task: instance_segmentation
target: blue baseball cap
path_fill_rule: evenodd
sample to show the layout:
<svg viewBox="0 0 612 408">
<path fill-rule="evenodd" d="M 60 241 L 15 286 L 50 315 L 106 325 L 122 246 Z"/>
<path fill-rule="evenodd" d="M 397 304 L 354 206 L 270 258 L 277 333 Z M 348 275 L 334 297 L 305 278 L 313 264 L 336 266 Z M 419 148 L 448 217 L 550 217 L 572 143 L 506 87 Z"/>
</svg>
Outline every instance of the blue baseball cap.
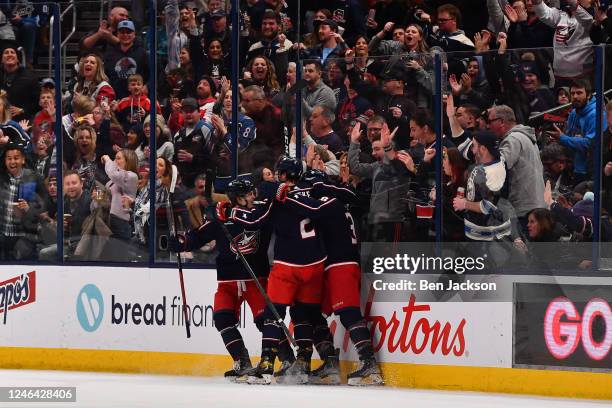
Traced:
<svg viewBox="0 0 612 408">
<path fill-rule="evenodd" d="M 117 30 L 126 29 L 128 29 L 134 32 L 136 32 L 134 23 L 130 20 L 124 20 L 118 23 Z"/>
</svg>

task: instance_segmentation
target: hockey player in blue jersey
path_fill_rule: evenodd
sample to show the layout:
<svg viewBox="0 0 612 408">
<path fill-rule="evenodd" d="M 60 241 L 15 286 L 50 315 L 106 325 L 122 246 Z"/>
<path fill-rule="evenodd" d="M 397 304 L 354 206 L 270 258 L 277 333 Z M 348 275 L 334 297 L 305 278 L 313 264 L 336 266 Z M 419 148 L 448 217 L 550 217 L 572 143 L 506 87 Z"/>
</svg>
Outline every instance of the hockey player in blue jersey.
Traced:
<svg viewBox="0 0 612 408">
<path fill-rule="evenodd" d="M 222 338 L 226 348 L 234 361 L 234 367 L 225 373 L 225 377 L 232 381 L 241 382 L 246 381 L 245 373 L 252 367 L 248 352 L 238 329 L 239 310 L 244 300 L 250 306 L 256 326 L 262 332 L 266 304 L 263 296 L 239 259 L 238 250 L 244 255 L 264 288 L 269 274 L 269 264 L 267 253 L 271 232 L 270 227 L 250 228 L 228 220 L 214 220 L 209 211 L 202 225 L 188 232 L 185 237 L 171 240 L 171 251 L 187 251 L 198 248 L 215 239 L 219 253 L 216 259 L 218 286 L 214 299 L 214 323 Z M 226 191 L 231 203 L 238 208 L 253 208 L 256 202 L 254 185 L 248 180 L 234 180 L 228 184 Z M 280 352 L 279 358 L 292 363 L 295 359 L 288 343 Z M 233 238 L 230 244 L 222 229 L 221 222 L 223 223 Z"/>
<path fill-rule="evenodd" d="M 277 192 L 275 201 L 271 203 L 256 205 L 254 209 L 232 208 L 229 218 L 249 228 L 272 224 L 276 236 L 274 254 L 274 262 L 268 282 L 268 295 L 275 305 L 280 316 L 284 318 L 288 305 L 294 326 L 294 334 L 298 345 L 297 360 L 289 370 L 291 376 L 277 375 L 277 382 L 283 382 L 288 378 L 297 383 L 307 383 L 312 353 L 313 322 L 320 313 L 322 283 L 326 256 L 320 236 L 312 223 L 317 218 L 329 215 L 339 203 L 335 199 L 323 200 L 310 199 L 308 191 L 303 191 L 296 187 L 302 173 L 302 163 L 293 158 L 285 157 L 278 162 L 277 171 L 281 184 Z M 262 357 L 258 366 L 249 373 L 248 383 L 268 384 L 272 381 L 273 367 L 282 335 L 282 330 L 270 315 L 265 318 L 262 343 Z"/>
<path fill-rule="evenodd" d="M 315 228 L 321 234 L 327 255 L 323 284 L 322 312 L 326 315 L 336 314 L 348 333 L 359 355 L 360 364 L 357 370 L 348 374 L 348 385 L 383 385 L 382 374 L 375 358 L 369 330 L 360 309 L 360 282 L 361 276 L 358 238 L 352 215 L 347 209 L 348 205 L 356 200 L 356 194 L 350 186 L 330 182 L 325 173 L 318 170 L 308 170 L 302 178 L 304 187 L 310 186 L 310 198 L 326 200 L 333 197 L 344 204 L 328 217 L 321 218 L 315 221 Z M 340 380 L 339 375 L 338 350 L 334 348 L 333 340 L 324 315 L 320 315 L 314 329 L 314 342 L 320 356 L 324 363 L 310 374 L 309 382 L 315 384 L 338 384 Z"/>
</svg>

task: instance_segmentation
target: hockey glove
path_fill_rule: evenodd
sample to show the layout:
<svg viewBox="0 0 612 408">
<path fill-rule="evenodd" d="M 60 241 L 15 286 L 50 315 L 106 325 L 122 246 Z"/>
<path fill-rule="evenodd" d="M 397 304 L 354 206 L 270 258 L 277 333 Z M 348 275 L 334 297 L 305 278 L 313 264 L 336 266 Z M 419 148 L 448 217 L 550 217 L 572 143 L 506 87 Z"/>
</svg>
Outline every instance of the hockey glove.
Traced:
<svg viewBox="0 0 612 408">
<path fill-rule="evenodd" d="M 282 183 L 278 188 L 276 194 L 276 200 L 282 203 L 284 203 L 287 197 L 288 192 L 289 192 L 291 187 L 285 183 Z"/>
<path fill-rule="evenodd" d="M 216 218 L 221 222 L 225 222 L 231 217 L 232 205 L 230 201 L 222 201 L 216 204 Z"/>
</svg>

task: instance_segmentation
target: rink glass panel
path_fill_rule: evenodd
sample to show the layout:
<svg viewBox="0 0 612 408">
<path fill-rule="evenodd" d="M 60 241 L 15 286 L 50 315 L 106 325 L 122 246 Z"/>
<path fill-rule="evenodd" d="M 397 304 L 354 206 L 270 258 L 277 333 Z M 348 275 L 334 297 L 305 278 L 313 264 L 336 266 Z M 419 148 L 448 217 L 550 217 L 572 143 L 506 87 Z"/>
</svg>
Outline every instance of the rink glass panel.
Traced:
<svg viewBox="0 0 612 408">
<path fill-rule="evenodd" d="M 149 166 L 148 152 L 151 147 L 147 142 L 149 131 L 145 132 L 144 121 L 146 117 L 144 99 L 121 103 L 121 99 L 128 96 L 128 77 L 136 72 L 144 77 L 142 92 L 149 95 L 149 102 L 154 98 L 155 64 L 146 56 L 137 69 L 126 60 L 112 61 L 113 67 L 104 66 L 104 61 L 110 61 L 108 51 L 96 50 L 102 58 L 93 58 L 93 64 L 102 66 L 115 94 L 114 100 L 103 87 L 93 101 L 93 110 L 87 101 L 78 101 L 79 94 L 93 96 L 94 87 L 81 80 L 88 64 L 92 58 L 88 51 L 75 52 L 74 40 L 65 41 L 73 26 L 72 13 L 76 13 L 75 38 L 97 32 L 98 26 L 93 24 L 94 20 L 107 19 L 108 7 L 100 11 L 100 2 L 87 2 L 74 2 L 72 10 L 66 13 L 62 21 L 62 42 L 67 42 L 60 49 L 65 68 L 61 71 L 62 83 L 66 83 L 69 97 L 62 106 L 67 131 L 63 141 L 63 159 L 65 171 L 78 173 L 82 181 L 83 196 L 90 202 L 91 215 L 74 223 L 76 210 L 87 207 L 84 199 L 72 200 L 65 194 L 63 217 L 64 224 L 63 253 L 64 260 L 71 262 L 114 262 L 147 263 L 149 259 L 148 232 L 151 224 L 146 215 L 148 207 L 149 197 L 145 192 L 149 187 L 149 174 L 145 171 Z M 108 156 L 112 162 L 121 149 L 130 150 L 123 155 L 129 163 L 125 166 L 130 170 L 126 187 L 118 190 L 111 187 L 109 174 L 112 170 L 102 163 L 103 156 Z M 151 26 L 150 21 L 136 21 L 135 42 L 134 49 L 141 48 L 147 56 L 151 41 L 148 34 Z M 118 205 L 113 204 L 113 215 L 110 211 L 113 193 L 125 196 Z M 127 199 L 127 190 L 133 190 L 136 183 L 137 194 Z M 95 140 L 89 136 L 89 127 L 92 123 L 96 134 Z M 80 27 L 78 21 L 84 20 L 92 21 L 91 25 Z M 64 182 L 68 190 L 68 182 L 75 176 L 69 176 Z M 78 111 L 74 109 L 75 103 L 83 105 Z M 91 145 L 95 146 L 91 155 Z"/>
<path fill-rule="evenodd" d="M 379 219 L 369 224 L 366 212 L 356 219 L 357 232 L 363 242 L 371 242 L 375 236 L 387 242 L 398 240 L 402 242 L 447 242 L 455 240 L 447 229 L 453 217 L 452 200 L 455 196 L 444 190 L 448 188 L 444 173 L 443 160 L 435 160 L 435 170 L 424 185 L 411 180 L 397 182 L 398 188 L 407 190 L 398 199 L 404 209 L 401 220 L 401 231 L 399 235 L 388 234 L 376 231 L 381 224 Z M 101 243 L 121 250 L 103 250 L 93 259 L 90 251 L 88 257 L 75 256 L 77 243 L 69 242 L 72 231 L 64 230 L 63 247 L 65 261 L 113 261 L 148 262 L 150 253 L 155 253 L 155 262 L 175 261 L 167 249 L 168 217 L 163 200 L 159 200 L 151 207 L 155 214 L 142 236 L 144 240 L 119 241 L 112 245 L 115 240 L 112 236 L 99 238 L 95 233 L 94 246 Z M 428 109 L 435 122 L 439 123 L 437 136 L 450 135 L 445 104 L 439 103 L 453 93 L 448 76 L 453 73 L 459 78 L 466 69 L 473 54 L 457 53 L 441 55 L 441 66 L 436 71 L 435 58 L 431 55 L 419 55 L 411 58 L 421 59 L 428 71 L 431 81 L 430 92 L 413 99 L 417 107 Z M 602 257 L 599 267 L 606 268 L 609 263 L 604 255 L 609 252 L 609 244 L 602 243 L 597 252 L 593 251 L 594 245 L 588 242 L 570 242 L 542 244 L 544 249 L 528 246 L 528 250 L 560 253 L 567 262 L 561 262 L 555 272 L 574 270 L 583 261 L 588 270 L 589 262 L 593 264 L 592 254 L 598 254 Z M 295 97 L 297 106 L 291 104 L 292 99 L 290 94 L 287 102 L 282 104 L 282 119 L 286 129 L 283 135 L 286 151 L 290 148 L 292 134 L 296 133 L 297 149 L 304 158 L 309 150 L 303 146 L 302 128 L 310 132 L 309 116 L 303 113 L 300 99 Z M 154 46 L 147 35 L 142 35 L 141 43 L 150 50 L 154 48 L 157 83 L 152 82 L 153 76 L 149 74 L 149 89 L 154 90 L 163 110 L 167 104 L 162 99 L 172 94 L 174 88 L 160 79 L 167 62 L 159 42 Z M 241 153 L 240 146 L 230 149 L 229 165 L 217 172 L 214 184 L 215 192 L 222 193 L 226 182 L 237 174 L 255 170 L 241 167 L 241 162 L 250 162 L 249 153 Z M 552 60 L 553 49 L 508 50 L 505 56 L 510 70 L 517 70 L 522 58 L 533 58 L 541 74 L 552 78 L 552 74 L 536 61 Z M 189 219 L 184 201 L 196 192 L 176 196 L 177 230 L 184 231 L 195 226 Z M 546 144 L 547 138 L 544 127 L 556 123 L 558 112 L 553 112 L 544 119 L 541 115 L 524 121 L 535 126 L 539 143 Z M 337 77 L 343 73 L 336 67 L 343 62 L 330 59 L 325 64 L 323 75 L 341 93 Z M 192 259 L 185 259 L 194 263 L 211 265 L 216 253 L 207 248 L 203 251 L 194 251 Z M 141 167 L 150 167 L 149 191 L 156 191 L 156 159 L 150 155 Z M 477 59 L 481 70 L 478 79 L 486 78 L 486 62 L 499 57 L 495 51 L 481 53 Z M 383 72 L 392 56 L 369 56 L 369 64 L 381 65 Z M 603 225 L 607 193 L 602 190 L 601 199 L 600 238 L 604 233 Z M 408 134 L 399 127 L 395 142 L 399 150 L 403 141 L 409 144 Z M 371 82 L 369 91 L 384 94 L 384 81 Z M 556 87 L 551 79 L 542 81 L 541 88 L 546 88 L 557 98 Z M 92 198 L 106 195 L 103 187 L 94 189 L 92 184 L 87 189 Z M 158 8 L 156 25 L 159 34 L 162 29 L 162 10 Z M 602 68 L 605 90 L 609 89 L 610 73 Z M 97 3 L 93 4 L 79 2 L 80 9 L 97 9 Z M 350 140 L 350 133 L 345 128 L 341 135 L 347 146 Z M 436 196 L 440 202 L 440 207 L 436 209 L 431 193 L 432 189 L 436 191 Z M 491 99 L 503 96 L 502 89 L 491 93 Z M 239 54 L 240 61 L 246 61 L 246 50 L 240 49 Z M 516 272 L 523 273 L 534 270 L 522 265 Z M 425 218 L 417 217 L 417 205 L 422 212 L 425 207 Z M 563 191 L 558 194 L 573 198 L 573 191 Z M 364 121 L 362 129 L 367 138 L 367 119 L 359 118 Z M 594 84 L 596 70 L 586 76 Z M 603 54 L 603 59 L 608 59 L 610 55 L 609 45 Z M 231 89 L 236 90 L 239 81 L 231 80 Z M 296 68 L 301 69 L 306 61 L 299 59 Z M 102 219 L 109 228 L 108 215 L 102 214 Z M 566 167 L 571 167 L 572 157 L 566 157 Z M 70 109 L 63 105 L 63 114 L 70 114 Z M 148 26 L 144 25 L 140 30 L 149 33 Z M 602 145 L 600 151 L 603 156 L 607 147 Z M 440 222 L 436 220 L 438 210 L 441 210 Z M 297 116 L 301 116 L 300 125 L 296 126 Z M 366 204 L 370 201 L 368 197 L 361 197 Z M 607 125 L 604 121 L 601 126 L 602 132 Z M 516 250 L 510 245 L 507 250 L 511 252 Z M 155 194 L 150 193 L 150 199 L 155 200 Z M 345 118 L 337 117 L 336 124 Z M 63 148 L 66 162 L 67 148 Z M 270 158 L 271 163 L 276 159 L 275 155 Z M 48 261 L 55 261 L 52 254 Z M 441 181 L 436 183 L 436 174 Z M 287 91 L 285 86 L 279 93 Z M 71 76 L 69 69 L 65 76 Z M 590 175 L 598 169 L 591 169 Z M 82 173 L 88 178 L 87 171 Z M 240 76 L 245 78 L 242 70 Z M 597 83 L 595 91 L 599 91 Z M 153 127 L 157 121 L 153 119 Z M 424 225 L 422 219 L 427 219 Z"/>
<path fill-rule="evenodd" d="M 610 133 L 612 130 L 612 119 L 609 111 L 605 108 L 612 99 L 612 45 L 601 46 L 603 53 L 603 80 L 604 94 L 603 103 L 607 116 L 607 120 L 603 121 L 602 125 L 601 152 L 601 158 L 600 162 L 602 170 L 610 160 L 612 148 L 612 142 L 610 142 Z M 606 220 L 610 221 L 612 212 L 612 176 L 608 176 L 602 171 L 601 185 L 600 230 L 601 242 L 599 251 L 600 257 L 599 269 L 612 270 L 612 246 L 608 238 L 607 242 L 603 242 L 606 235 L 610 236 L 610 228 L 604 228 L 604 223 Z M 602 135 L 606 134 L 607 129 L 607 138 Z"/>
<path fill-rule="evenodd" d="M 535 142 L 539 150 L 545 179 L 552 179 L 552 197 L 570 208 L 581 200 L 572 187 L 572 183 L 578 175 L 574 170 L 575 151 L 551 137 L 550 133 L 556 126 L 564 133 L 567 119 L 572 107 L 568 102 L 559 100 L 558 93 L 569 93 L 569 81 L 556 78 L 552 67 L 555 52 L 552 48 L 508 50 L 502 55 L 496 50 L 487 51 L 476 54 L 480 74 L 472 82 L 472 92 L 466 94 L 463 88 L 454 99 L 456 107 L 466 104 L 474 104 L 480 109 L 482 119 L 487 118 L 488 110 L 479 105 L 479 97 L 488 93 L 486 98 L 488 106 L 505 104 L 510 106 L 515 113 L 517 124 L 527 125 L 535 129 Z M 593 270 L 597 247 L 590 237 L 583 238 L 581 234 L 564 227 L 554 233 L 554 239 L 535 238 L 522 247 L 513 243 L 513 238 L 507 237 L 492 244 L 483 244 L 485 252 L 487 246 L 494 246 L 502 250 L 504 273 L 567 274 L 577 270 L 586 271 Z M 460 74 L 470 69 L 473 64 L 474 53 L 447 53 L 447 72 L 442 73 L 445 89 L 452 95 L 451 75 L 455 75 L 460 83 Z M 509 218 L 518 231 L 529 237 L 526 221 L 528 213 L 517 208 L 511 195 L 504 194 L 498 201 L 498 207 L 504 209 L 505 219 Z M 582 170 L 588 173 L 581 178 L 593 183 L 595 171 L 593 159 L 588 159 Z M 593 210 L 592 202 L 585 201 L 578 205 L 591 220 L 597 218 L 598 210 Z M 596 83 L 596 69 L 586 70 L 582 78 L 590 83 L 594 92 L 599 92 Z M 450 209 L 444 222 L 445 228 L 453 225 L 447 219 L 459 213 L 452 210 L 452 196 L 443 195 L 451 203 L 444 207 Z M 590 54 L 592 67 L 597 63 L 594 48 L 580 47 L 574 52 Z M 532 171 L 518 183 L 531 183 Z M 445 135 L 451 134 L 445 112 Z M 495 120 L 488 124 L 483 120 L 480 125 L 495 127 Z M 482 80 L 488 80 L 488 92 L 482 92 L 487 89 Z M 538 99 L 529 96 L 533 88 Z M 531 73 L 535 73 L 539 82 L 535 82 L 535 77 Z M 507 171 L 507 176 L 512 175 L 512 170 Z M 561 170 L 561 177 L 554 172 Z M 516 182 L 509 176 L 510 183 Z M 561 85 L 566 91 L 559 91 Z M 447 238 L 443 242 L 453 241 Z M 599 140 L 596 133 L 594 140 Z"/>
</svg>

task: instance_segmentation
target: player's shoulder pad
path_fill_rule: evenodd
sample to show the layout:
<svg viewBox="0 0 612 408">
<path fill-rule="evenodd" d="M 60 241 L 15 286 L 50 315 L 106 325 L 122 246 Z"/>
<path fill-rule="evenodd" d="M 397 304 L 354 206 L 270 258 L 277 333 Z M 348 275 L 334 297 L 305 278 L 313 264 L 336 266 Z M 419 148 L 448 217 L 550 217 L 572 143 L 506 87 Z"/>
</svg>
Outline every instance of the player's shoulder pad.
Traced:
<svg viewBox="0 0 612 408">
<path fill-rule="evenodd" d="M 336 194 L 345 195 L 345 197 L 356 197 L 357 195 L 355 189 L 350 185 L 346 185 L 329 182 L 319 181 L 313 184 L 313 189 L 322 194 L 328 192 L 335 195 Z"/>
</svg>

